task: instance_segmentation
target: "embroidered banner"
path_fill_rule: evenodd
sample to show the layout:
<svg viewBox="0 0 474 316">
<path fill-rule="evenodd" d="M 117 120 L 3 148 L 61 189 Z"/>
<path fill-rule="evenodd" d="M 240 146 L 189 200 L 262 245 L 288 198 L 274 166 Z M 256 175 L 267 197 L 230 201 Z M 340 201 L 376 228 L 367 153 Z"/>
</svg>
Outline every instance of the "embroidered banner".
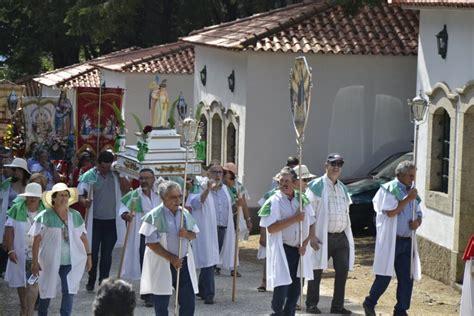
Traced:
<svg viewBox="0 0 474 316">
<path fill-rule="evenodd" d="M 89 148 L 95 155 L 98 149 L 99 152 L 108 149 L 113 149 L 116 132 L 117 121 L 115 115 L 112 104 L 115 104 L 121 111 L 122 105 L 123 89 L 119 88 L 100 88 L 78 87 L 76 92 L 77 98 L 76 106 L 77 110 L 76 120 L 77 132 L 77 138 L 76 147 L 79 152 Z"/>
<path fill-rule="evenodd" d="M 24 93 L 24 86 L 11 83 L 7 81 L 3 81 L 0 85 L 0 138 L 3 138 L 6 129 L 8 124 L 12 123 L 12 115 L 17 109 L 21 107 L 21 99 Z M 10 99 L 10 105 L 8 100 Z"/>
<path fill-rule="evenodd" d="M 55 136 L 55 127 L 54 123 L 55 117 L 55 108 L 58 103 L 58 98 L 42 97 L 23 97 L 23 110 L 25 122 L 25 138 L 27 149 L 34 142 L 41 144 L 47 142 Z"/>
</svg>

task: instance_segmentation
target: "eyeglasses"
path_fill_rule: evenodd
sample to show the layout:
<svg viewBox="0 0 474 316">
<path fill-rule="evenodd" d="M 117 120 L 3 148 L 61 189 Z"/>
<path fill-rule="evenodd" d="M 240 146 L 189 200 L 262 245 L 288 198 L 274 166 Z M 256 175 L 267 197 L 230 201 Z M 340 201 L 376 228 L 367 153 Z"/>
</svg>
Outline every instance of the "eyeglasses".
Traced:
<svg viewBox="0 0 474 316">
<path fill-rule="evenodd" d="M 311 181 L 313 179 L 309 178 L 305 178 L 301 180 L 306 183 L 307 183 Z"/>
<path fill-rule="evenodd" d="M 329 163 L 331 164 L 330 165 L 333 167 L 339 167 L 339 168 L 343 167 L 344 163 L 343 161 L 333 161 Z"/>
<path fill-rule="evenodd" d="M 223 173 L 223 171 L 210 171 L 211 174 L 220 175 L 224 174 Z"/>
</svg>

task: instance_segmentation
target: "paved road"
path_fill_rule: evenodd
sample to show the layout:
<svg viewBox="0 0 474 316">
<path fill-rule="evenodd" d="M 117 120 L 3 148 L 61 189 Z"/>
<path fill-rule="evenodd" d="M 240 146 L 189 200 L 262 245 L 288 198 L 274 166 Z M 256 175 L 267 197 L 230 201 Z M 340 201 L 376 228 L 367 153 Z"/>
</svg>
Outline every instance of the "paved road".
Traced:
<svg viewBox="0 0 474 316">
<path fill-rule="evenodd" d="M 241 266 L 239 270 L 243 276 L 237 279 L 237 302 L 233 303 L 231 299 L 232 287 L 232 278 L 228 273 L 224 273 L 220 276 L 216 276 L 216 296 L 214 305 L 205 305 L 200 299 L 196 300 L 196 315 L 268 315 L 271 311 L 270 306 L 271 296 L 271 292 L 263 293 L 257 292 L 256 288 L 260 283 L 262 272 L 263 263 L 254 259 L 256 256 L 256 249 L 243 242 L 241 250 Z M 18 298 L 15 290 L 7 288 L 3 279 L 0 279 L 0 315 L 16 315 L 18 312 Z M 94 298 L 94 293 L 88 293 L 85 289 L 85 284 L 87 281 L 87 274 L 84 274 L 80 290 L 74 299 L 74 304 L 73 315 L 92 315 L 92 306 Z M 138 297 L 137 292 L 137 306 L 135 315 L 154 315 L 153 308 L 146 308 L 143 302 Z M 59 315 L 60 295 L 52 300 L 49 310 L 51 315 Z M 117 274 L 120 250 L 116 249 L 113 254 L 113 259 L 112 276 Z M 321 310 L 328 313 L 330 308 L 330 298 L 323 296 L 319 305 Z M 363 314 L 360 305 L 347 301 L 345 307 L 359 314 Z M 321 288 L 321 294 L 332 293 L 332 289 Z M 133 285 L 136 291 L 139 292 L 139 282 L 134 282 Z M 170 315 L 174 314 L 171 305 L 170 310 Z M 174 303 L 174 297 L 169 301 Z M 255 235 L 250 238 L 256 238 Z"/>
</svg>

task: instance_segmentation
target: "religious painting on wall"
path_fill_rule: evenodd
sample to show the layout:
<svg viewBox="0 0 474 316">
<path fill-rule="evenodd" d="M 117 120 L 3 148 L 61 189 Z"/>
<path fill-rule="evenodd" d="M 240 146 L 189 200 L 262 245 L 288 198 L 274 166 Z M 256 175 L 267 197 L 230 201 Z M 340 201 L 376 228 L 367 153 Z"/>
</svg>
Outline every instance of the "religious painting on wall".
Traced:
<svg viewBox="0 0 474 316">
<path fill-rule="evenodd" d="M 87 148 L 95 154 L 101 151 L 114 148 L 115 137 L 116 135 L 117 119 L 114 112 L 113 103 L 120 111 L 122 107 L 123 89 L 119 88 L 99 88 L 79 87 L 77 90 L 77 100 L 76 104 L 77 108 L 76 122 L 77 130 L 77 138 L 76 147 L 78 152 L 85 150 Z"/>
</svg>

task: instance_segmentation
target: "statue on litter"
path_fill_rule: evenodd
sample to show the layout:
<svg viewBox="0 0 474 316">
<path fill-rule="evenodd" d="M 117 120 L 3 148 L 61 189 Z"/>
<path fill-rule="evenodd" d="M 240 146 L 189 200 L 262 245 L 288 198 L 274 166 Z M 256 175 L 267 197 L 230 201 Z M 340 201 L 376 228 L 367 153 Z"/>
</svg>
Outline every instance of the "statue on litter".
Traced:
<svg viewBox="0 0 474 316">
<path fill-rule="evenodd" d="M 168 122 L 170 110 L 170 106 L 168 94 L 166 88 L 166 79 L 159 83 L 159 76 L 156 76 L 155 80 L 150 85 L 149 106 L 151 110 L 151 126 L 155 129 L 165 129 L 169 128 L 169 122 Z"/>
</svg>

